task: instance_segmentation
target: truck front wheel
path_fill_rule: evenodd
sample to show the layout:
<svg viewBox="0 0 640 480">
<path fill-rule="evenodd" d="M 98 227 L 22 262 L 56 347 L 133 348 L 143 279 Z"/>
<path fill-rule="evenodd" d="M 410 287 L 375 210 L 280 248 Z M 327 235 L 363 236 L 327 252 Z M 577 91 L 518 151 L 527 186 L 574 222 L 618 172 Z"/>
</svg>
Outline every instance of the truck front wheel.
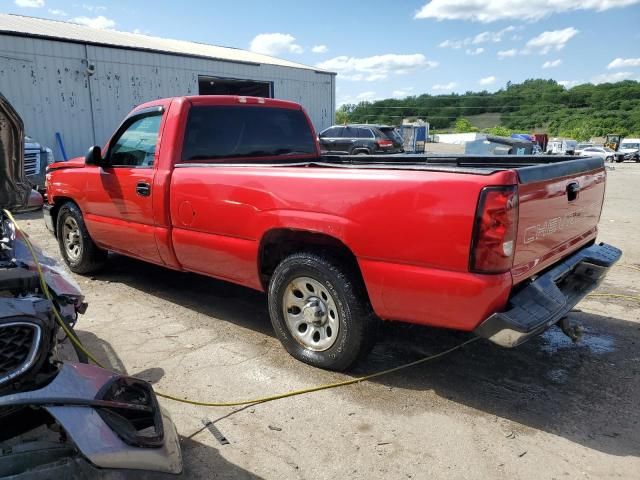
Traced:
<svg viewBox="0 0 640 480">
<path fill-rule="evenodd" d="M 345 370 L 370 351 L 375 339 L 376 320 L 358 276 L 335 260 L 330 261 L 314 253 L 298 253 L 285 258 L 277 267 L 269 283 L 268 298 L 270 316 L 276 335 L 290 354 L 297 359 L 313 366 L 334 370 Z"/>
<path fill-rule="evenodd" d="M 107 258 L 107 252 L 99 248 L 92 240 L 86 227 L 81 211 L 74 203 L 69 202 L 62 205 L 59 210 L 57 218 L 57 227 L 56 229 L 60 251 L 65 262 L 73 273 L 86 274 L 98 270 L 105 262 Z"/>
</svg>

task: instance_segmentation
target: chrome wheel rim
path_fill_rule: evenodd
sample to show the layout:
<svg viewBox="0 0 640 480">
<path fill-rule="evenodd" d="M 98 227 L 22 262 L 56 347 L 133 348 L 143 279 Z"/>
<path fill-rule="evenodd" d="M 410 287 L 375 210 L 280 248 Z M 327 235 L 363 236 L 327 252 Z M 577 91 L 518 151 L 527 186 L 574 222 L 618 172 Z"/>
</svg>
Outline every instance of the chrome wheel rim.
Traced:
<svg viewBox="0 0 640 480">
<path fill-rule="evenodd" d="M 82 250 L 81 236 L 80 229 L 76 220 L 72 217 L 67 217 L 64 222 L 62 231 L 64 248 L 68 258 L 71 260 L 76 260 L 81 256 Z"/>
<path fill-rule="evenodd" d="M 289 283 L 283 295 L 283 311 L 289 331 L 299 344 L 308 349 L 315 351 L 324 351 L 332 347 L 337 339 L 340 327 L 338 312 L 335 301 L 327 288 L 319 282 L 309 277 L 297 277 Z"/>
</svg>

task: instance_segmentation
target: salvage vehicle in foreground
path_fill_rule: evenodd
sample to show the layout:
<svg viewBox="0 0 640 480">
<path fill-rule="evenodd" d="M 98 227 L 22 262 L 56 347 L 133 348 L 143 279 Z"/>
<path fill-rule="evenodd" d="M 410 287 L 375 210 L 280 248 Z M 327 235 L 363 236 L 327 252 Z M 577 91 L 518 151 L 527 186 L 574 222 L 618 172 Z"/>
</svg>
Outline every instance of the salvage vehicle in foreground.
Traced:
<svg viewBox="0 0 640 480">
<path fill-rule="evenodd" d="M 119 473 L 131 469 L 178 473 L 182 470 L 180 447 L 174 425 L 158 404 L 152 388 L 146 382 L 86 364 L 87 358 L 81 348 L 77 350 L 77 363 L 63 361 L 60 340 L 63 331 L 75 337 L 73 327 L 87 306 L 82 294 L 68 272 L 29 241 L 13 223 L 10 211 L 26 205 L 32 188 L 24 177 L 22 149 L 23 129 L 21 119 L 5 98 L 0 95 L 0 265 L 0 477 L 16 479 L 37 478 L 99 478 L 104 469 L 118 469 Z"/>
<path fill-rule="evenodd" d="M 48 203 L 44 210 L 46 226 L 57 236 L 63 258 L 73 271 L 87 274 L 104 265 L 109 250 L 177 270 L 195 272 L 267 292 L 270 317 L 277 336 L 291 355 L 309 364 L 328 369 L 346 369 L 372 347 L 379 318 L 474 332 L 504 347 L 514 347 L 559 322 L 570 333 L 565 317 L 573 306 L 598 285 L 622 253 L 613 246 L 595 243 L 607 177 L 602 159 L 552 156 L 322 156 L 311 122 L 300 105 L 290 102 L 252 97 L 210 96 L 161 99 L 137 107 L 123 122 L 103 149 L 94 145 L 85 157 L 51 165 L 47 175 Z"/>
</svg>

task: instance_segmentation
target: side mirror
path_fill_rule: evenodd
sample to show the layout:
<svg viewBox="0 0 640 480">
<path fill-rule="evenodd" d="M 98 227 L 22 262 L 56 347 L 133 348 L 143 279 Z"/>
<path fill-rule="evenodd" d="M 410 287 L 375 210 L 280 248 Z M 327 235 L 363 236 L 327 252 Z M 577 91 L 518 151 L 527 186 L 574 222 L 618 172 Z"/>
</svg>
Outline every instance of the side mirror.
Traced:
<svg viewBox="0 0 640 480">
<path fill-rule="evenodd" d="M 101 147 L 96 145 L 91 147 L 90 147 L 85 157 L 85 165 L 101 165 L 103 162 L 101 151 Z"/>
</svg>

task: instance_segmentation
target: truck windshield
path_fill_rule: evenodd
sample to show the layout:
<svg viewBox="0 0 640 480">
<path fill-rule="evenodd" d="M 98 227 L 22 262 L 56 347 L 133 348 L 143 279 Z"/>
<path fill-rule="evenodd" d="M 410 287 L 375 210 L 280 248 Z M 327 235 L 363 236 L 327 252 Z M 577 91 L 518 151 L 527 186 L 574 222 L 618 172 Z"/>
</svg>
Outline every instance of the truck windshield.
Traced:
<svg viewBox="0 0 640 480">
<path fill-rule="evenodd" d="M 278 157 L 316 154 L 316 145 L 304 113 L 300 110 L 255 106 L 195 106 L 190 109 L 186 127 L 182 157 L 184 162 L 193 161 L 228 159 L 249 159 L 259 157 Z"/>
</svg>

